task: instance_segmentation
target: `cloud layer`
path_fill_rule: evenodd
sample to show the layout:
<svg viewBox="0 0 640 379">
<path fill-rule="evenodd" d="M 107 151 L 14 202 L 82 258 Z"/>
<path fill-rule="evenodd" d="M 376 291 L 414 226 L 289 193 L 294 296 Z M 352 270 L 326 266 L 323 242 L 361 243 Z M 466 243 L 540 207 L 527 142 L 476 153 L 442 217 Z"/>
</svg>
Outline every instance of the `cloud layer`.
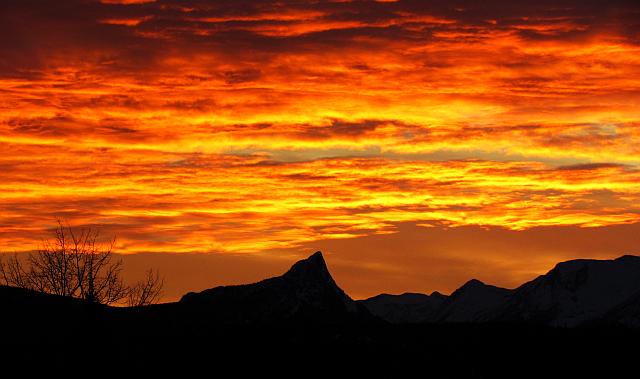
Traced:
<svg viewBox="0 0 640 379">
<path fill-rule="evenodd" d="M 30 250 L 60 216 L 77 225 L 96 225 L 119 237 L 120 252 L 210 252 L 268 254 L 306 248 L 320 241 L 360 241 L 399 233 L 404 222 L 423 229 L 480 227 L 522 231 L 538 227 L 603 227 L 640 222 L 640 7 L 633 1 L 490 1 L 486 2 L 364 1 L 33 1 L 15 0 L 0 4 L 0 201 L 0 243 L 5 251 Z M 362 253 L 362 262 L 377 261 L 376 256 Z"/>
</svg>

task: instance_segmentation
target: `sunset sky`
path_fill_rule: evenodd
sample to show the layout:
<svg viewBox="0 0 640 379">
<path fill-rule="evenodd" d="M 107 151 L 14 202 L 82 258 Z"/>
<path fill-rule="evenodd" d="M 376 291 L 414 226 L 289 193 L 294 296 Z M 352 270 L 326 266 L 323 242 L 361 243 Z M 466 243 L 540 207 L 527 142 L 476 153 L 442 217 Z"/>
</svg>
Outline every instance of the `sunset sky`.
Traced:
<svg viewBox="0 0 640 379">
<path fill-rule="evenodd" d="M 607 258 L 640 253 L 640 4 L 634 1 L 416 1 L 67 0 L 63 1 L 5 0 L 0 5 L 0 253 L 34 250 L 61 218 L 78 227 L 92 226 L 117 237 L 117 252 L 124 254 L 132 276 L 146 267 L 158 267 L 166 277 L 167 299 L 216 285 L 251 281 L 282 273 L 293 261 L 321 249 L 338 283 L 355 299 L 383 292 L 450 292 L 472 277 L 510 288 L 549 270 L 557 261 L 575 258 Z"/>
</svg>

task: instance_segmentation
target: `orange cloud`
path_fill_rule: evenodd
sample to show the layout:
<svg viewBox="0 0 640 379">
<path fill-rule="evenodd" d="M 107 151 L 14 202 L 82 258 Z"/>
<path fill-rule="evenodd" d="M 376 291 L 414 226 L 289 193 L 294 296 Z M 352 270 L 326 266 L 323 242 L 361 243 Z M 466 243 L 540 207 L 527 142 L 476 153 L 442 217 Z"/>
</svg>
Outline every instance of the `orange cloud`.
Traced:
<svg viewBox="0 0 640 379">
<path fill-rule="evenodd" d="M 100 0 L 101 3 L 108 4 L 137 4 L 152 3 L 156 1 L 157 0 Z"/>
<path fill-rule="evenodd" d="M 499 1 L 479 8 L 468 0 L 454 5 L 414 2 L 317 2 L 159 1 L 46 2 L 36 10 L 27 2 L 14 1 L 0 16 L 0 33 L 14 37 L 0 41 L 0 169 L 0 242 L 8 250 L 30 250 L 34 235 L 43 235 L 56 217 L 64 217 L 76 224 L 98 224 L 120 236 L 120 252 L 264 252 L 306 246 L 317 241 L 343 241 L 398 233 L 398 224 L 498 227 L 519 232 L 538 227 L 604 227 L 638 222 L 640 145 L 638 7 L 625 2 L 589 5 L 569 0 L 553 6 L 508 5 Z"/>
</svg>

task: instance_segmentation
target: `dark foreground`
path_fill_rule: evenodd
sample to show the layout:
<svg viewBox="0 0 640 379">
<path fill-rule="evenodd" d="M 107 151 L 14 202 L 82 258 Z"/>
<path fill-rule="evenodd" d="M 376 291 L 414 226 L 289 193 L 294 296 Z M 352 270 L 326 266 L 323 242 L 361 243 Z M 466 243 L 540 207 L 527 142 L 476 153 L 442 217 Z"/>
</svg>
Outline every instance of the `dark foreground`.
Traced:
<svg viewBox="0 0 640 379">
<path fill-rule="evenodd" d="M 185 376 L 227 377 L 255 373 L 305 377 L 321 374 L 335 376 L 350 373 L 396 378 L 416 375 L 428 378 L 561 378 L 596 377 L 609 378 L 636 377 L 639 332 L 620 328 L 586 328 L 558 329 L 549 327 L 497 324 L 454 324 L 394 325 L 390 324 L 296 325 L 172 325 L 165 320 L 157 322 L 127 321 L 118 318 L 66 319 L 53 314 L 44 323 L 37 317 L 25 317 L 21 321 L 3 319 L 2 358 L 3 369 L 18 368 L 24 374 L 46 372 L 89 373 L 154 373 L 177 372 Z"/>
</svg>

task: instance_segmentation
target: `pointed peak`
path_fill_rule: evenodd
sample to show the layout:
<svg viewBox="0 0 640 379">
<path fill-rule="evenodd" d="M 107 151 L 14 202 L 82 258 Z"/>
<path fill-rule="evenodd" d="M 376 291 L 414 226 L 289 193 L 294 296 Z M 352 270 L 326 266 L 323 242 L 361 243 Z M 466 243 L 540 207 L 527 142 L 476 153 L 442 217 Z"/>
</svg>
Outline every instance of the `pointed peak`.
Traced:
<svg viewBox="0 0 640 379">
<path fill-rule="evenodd" d="M 480 293 L 510 293 L 511 290 L 486 284 L 479 280 L 475 279 L 471 279 L 451 294 L 451 297 L 457 297 L 463 294 L 475 294 L 472 296 L 476 296 Z"/>
<path fill-rule="evenodd" d="M 483 287 L 487 285 L 481 281 L 477 279 L 472 279 L 468 281 L 460 288 L 470 288 Z"/>
<path fill-rule="evenodd" d="M 475 279 L 471 279 L 464 284 L 453 292 L 450 296 L 455 297 L 462 295 L 461 294 L 467 293 L 470 291 L 472 291 L 486 287 L 484 283 L 479 280 Z"/>
<path fill-rule="evenodd" d="M 317 250 L 317 252 L 313 254 L 307 258 L 299 261 L 294 264 L 285 275 L 290 277 L 293 276 L 302 276 L 306 277 L 313 276 L 319 276 L 325 278 L 331 279 L 331 276 L 329 272 L 325 261 L 321 252 Z"/>
<path fill-rule="evenodd" d="M 297 266 L 315 266 L 319 268 L 324 268 L 326 271 L 326 263 L 324 259 L 323 255 L 321 251 L 318 251 L 306 258 L 298 261 L 292 267 L 292 269 L 296 267 Z"/>
<path fill-rule="evenodd" d="M 433 291 L 430 295 L 430 297 L 435 298 L 446 298 L 447 296 L 437 291 Z"/>
<path fill-rule="evenodd" d="M 317 251 L 304 260 L 308 261 L 321 263 L 320 262 L 325 263 L 323 255 L 321 251 Z"/>
<path fill-rule="evenodd" d="M 337 297 L 349 312 L 357 312 L 357 307 L 355 302 L 337 285 L 328 269 L 325 261 L 321 252 L 318 251 L 307 258 L 297 262 L 281 277 L 289 286 L 293 287 L 301 298 L 310 298 L 317 302 L 319 294 L 325 293 L 330 293 Z"/>
</svg>

